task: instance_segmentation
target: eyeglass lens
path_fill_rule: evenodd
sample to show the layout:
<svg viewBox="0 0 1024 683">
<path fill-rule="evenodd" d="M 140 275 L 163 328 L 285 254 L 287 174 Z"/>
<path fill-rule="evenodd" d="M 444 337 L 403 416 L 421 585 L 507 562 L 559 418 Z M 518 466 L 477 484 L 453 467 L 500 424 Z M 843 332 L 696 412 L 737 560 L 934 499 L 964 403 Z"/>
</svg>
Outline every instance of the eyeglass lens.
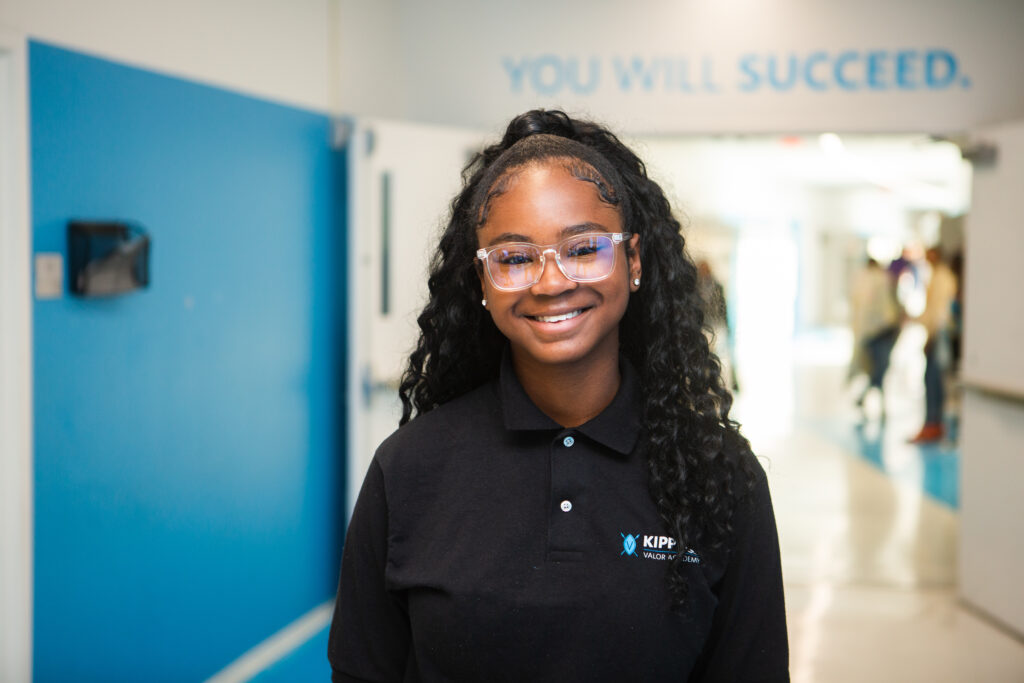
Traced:
<svg viewBox="0 0 1024 683">
<path fill-rule="evenodd" d="M 580 235 L 557 244 L 557 252 L 563 273 L 569 278 L 576 281 L 596 281 L 608 276 L 614 266 L 615 246 L 612 237 L 604 235 Z M 515 243 L 502 246 L 489 253 L 487 260 L 489 272 L 496 286 L 503 288 L 517 288 L 530 286 L 540 280 L 544 260 L 543 249 L 536 245 L 525 243 Z"/>
</svg>

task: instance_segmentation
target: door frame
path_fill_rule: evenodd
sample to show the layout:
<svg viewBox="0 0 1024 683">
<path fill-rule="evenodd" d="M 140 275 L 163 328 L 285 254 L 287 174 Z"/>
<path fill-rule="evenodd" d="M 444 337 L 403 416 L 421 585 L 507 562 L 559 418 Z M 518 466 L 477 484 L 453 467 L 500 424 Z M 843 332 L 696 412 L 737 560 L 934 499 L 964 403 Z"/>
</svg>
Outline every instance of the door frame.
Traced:
<svg viewBox="0 0 1024 683">
<path fill-rule="evenodd" d="M 30 681 L 32 676 L 33 600 L 33 502 L 34 490 L 33 459 L 32 332 L 30 185 L 28 71 L 28 42 L 25 35 L 0 28 L 0 557 L 0 680 Z"/>
</svg>

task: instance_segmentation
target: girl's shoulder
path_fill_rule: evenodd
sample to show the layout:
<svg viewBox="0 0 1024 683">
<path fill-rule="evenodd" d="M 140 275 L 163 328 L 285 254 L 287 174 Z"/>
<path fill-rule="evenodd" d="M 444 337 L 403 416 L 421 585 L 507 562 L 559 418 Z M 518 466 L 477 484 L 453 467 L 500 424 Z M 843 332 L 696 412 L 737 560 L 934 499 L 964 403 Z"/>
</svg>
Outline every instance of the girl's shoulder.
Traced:
<svg viewBox="0 0 1024 683">
<path fill-rule="evenodd" d="M 489 382 L 425 413 L 420 414 L 394 432 L 380 444 L 375 455 L 385 473 L 393 467 L 425 466 L 454 452 L 459 452 L 467 444 L 479 444 L 497 436 L 504 429 L 496 382 Z"/>
</svg>

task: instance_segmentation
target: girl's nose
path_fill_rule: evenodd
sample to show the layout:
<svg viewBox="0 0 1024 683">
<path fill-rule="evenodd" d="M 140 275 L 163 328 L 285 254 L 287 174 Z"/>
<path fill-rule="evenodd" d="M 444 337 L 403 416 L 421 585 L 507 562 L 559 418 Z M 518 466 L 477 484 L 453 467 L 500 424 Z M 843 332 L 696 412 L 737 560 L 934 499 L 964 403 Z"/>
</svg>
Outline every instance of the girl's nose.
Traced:
<svg viewBox="0 0 1024 683">
<path fill-rule="evenodd" d="M 538 280 L 531 288 L 531 292 L 538 295 L 554 296 L 576 288 L 578 284 L 566 277 L 559 266 L 557 253 L 555 249 L 549 248 L 542 253 L 542 271 Z"/>
</svg>

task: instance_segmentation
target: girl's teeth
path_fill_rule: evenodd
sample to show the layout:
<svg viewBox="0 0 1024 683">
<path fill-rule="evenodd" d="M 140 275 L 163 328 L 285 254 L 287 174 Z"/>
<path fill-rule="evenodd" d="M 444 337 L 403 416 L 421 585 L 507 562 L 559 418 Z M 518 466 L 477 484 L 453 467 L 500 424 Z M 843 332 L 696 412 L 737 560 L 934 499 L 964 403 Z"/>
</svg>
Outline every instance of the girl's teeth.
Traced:
<svg viewBox="0 0 1024 683">
<path fill-rule="evenodd" d="M 582 313 L 582 309 L 555 316 L 537 316 L 535 317 L 538 321 L 543 322 L 552 323 L 564 321 L 573 318 Z"/>
</svg>

